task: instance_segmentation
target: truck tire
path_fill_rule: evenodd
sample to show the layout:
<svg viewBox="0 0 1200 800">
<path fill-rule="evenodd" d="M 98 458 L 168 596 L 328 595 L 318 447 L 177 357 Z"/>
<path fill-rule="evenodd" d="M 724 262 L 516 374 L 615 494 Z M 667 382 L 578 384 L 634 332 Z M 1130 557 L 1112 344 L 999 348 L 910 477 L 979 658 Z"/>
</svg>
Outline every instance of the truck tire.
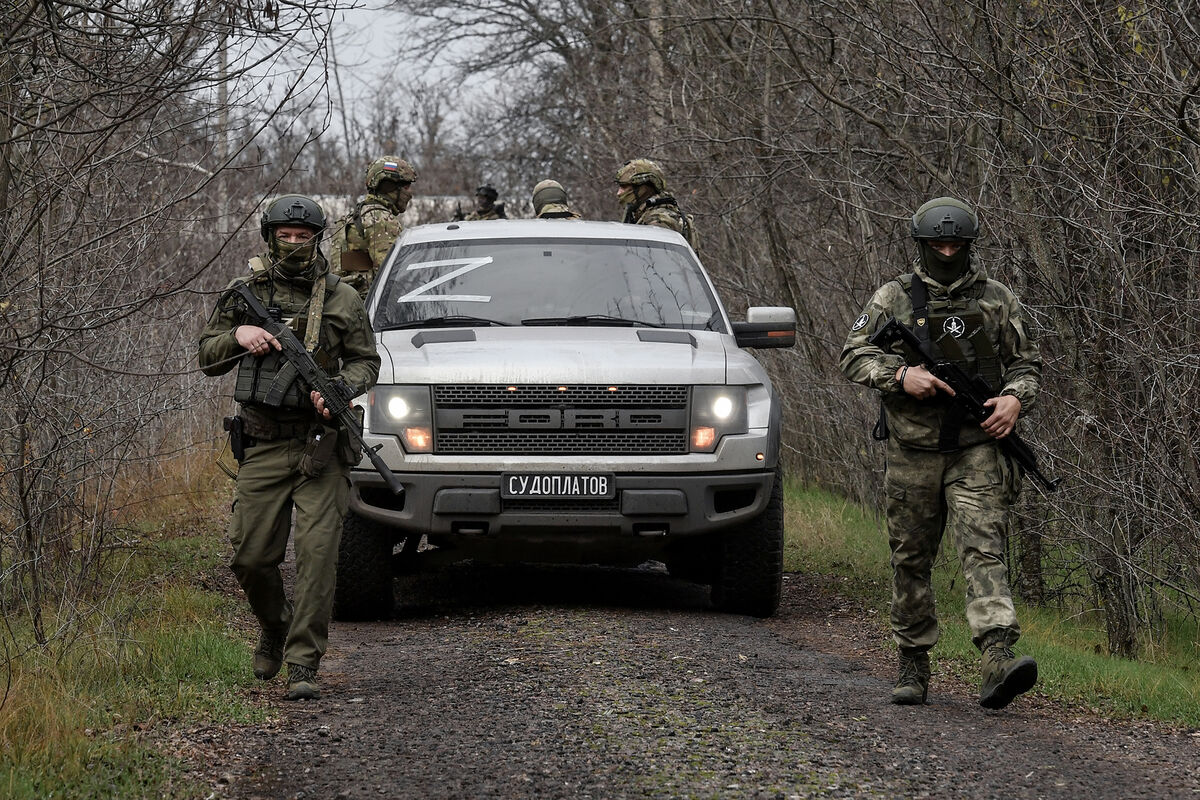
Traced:
<svg viewBox="0 0 1200 800">
<path fill-rule="evenodd" d="M 337 576 L 334 594 L 333 619 L 341 621 L 379 620 L 391 618 L 393 612 L 392 563 L 392 539 L 382 527 L 351 512 L 345 516 L 338 553 Z"/>
<path fill-rule="evenodd" d="M 782 473 L 777 468 L 767 506 L 759 515 L 724 533 L 721 562 L 712 586 L 712 601 L 717 611 L 769 618 L 777 609 L 781 599 L 784 535 L 782 485 Z"/>
</svg>

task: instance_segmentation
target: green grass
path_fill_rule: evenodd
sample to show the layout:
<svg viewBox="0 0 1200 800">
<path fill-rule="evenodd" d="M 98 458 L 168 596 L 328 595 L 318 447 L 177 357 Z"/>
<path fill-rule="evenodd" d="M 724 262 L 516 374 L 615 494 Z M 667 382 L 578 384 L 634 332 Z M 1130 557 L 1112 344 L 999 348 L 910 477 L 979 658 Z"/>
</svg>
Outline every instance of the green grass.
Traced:
<svg viewBox="0 0 1200 800">
<path fill-rule="evenodd" d="M 1154 719 L 1194 727 L 1200 726 L 1200 670 L 1191 666 L 1200 662 L 1200 631 L 1196 620 L 1182 617 L 1170 618 L 1143 645 L 1141 659 L 1133 661 L 1107 655 L 1103 620 L 1097 612 L 1065 608 L 1035 608 L 1016 603 L 1023 634 L 1017 652 L 1032 655 L 1039 661 L 1039 683 L 1035 691 L 1051 698 L 1118 717 Z M 793 572 L 831 575 L 846 579 L 838 584 L 844 591 L 878 609 L 882 626 L 886 626 L 890 592 L 889 554 L 885 523 L 879 516 L 832 494 L 789 484 L 785 490 L 786 520 L 785 569 Z M 963 579 L 953 549 L 944 547 L 934 574 L 941 638 L 933 653 L 937 670 L 971 683 L 977 682 L 979 658 L 965 621 Z"/>
<path fill-rule="evenodd" d="M 132 558 L 112 567 L 120 570 L 122 591 L 92 611 L 78 637 L 24 653 L 0 673 L 0 695 L 8 682 L 7 694 L 0 709 L 0 796 L 17 800 L 56 797 L 83 798 L 187 798 L 208 794 L 188 782 L 179 763 L 166 755 L 155 739 L 177 728 L 212 722 L 261 721 L 263 712 L 250 703 L 246 689 L 252 681 L 247 665 L 250 653 L 250 634 L 233 625 L 240 608 L 237 600 L 205 586 L 202 576 L 223 571 L 226 545 L 222 530 L 223 516 L 214 509 L 188 509 L 155 531 L 144 530 Z"/>
</svg>

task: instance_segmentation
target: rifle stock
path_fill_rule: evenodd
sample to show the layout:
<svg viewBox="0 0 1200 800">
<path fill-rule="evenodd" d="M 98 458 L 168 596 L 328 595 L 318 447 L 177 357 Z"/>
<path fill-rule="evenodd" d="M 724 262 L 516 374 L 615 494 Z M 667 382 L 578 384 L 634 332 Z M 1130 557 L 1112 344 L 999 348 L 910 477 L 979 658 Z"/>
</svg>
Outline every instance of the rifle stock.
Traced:
<svg viewBox="0 0 1200 800">
<path fill-rule="evenodd" d="M 950 386 L 955 392 L 954 400 L 960 404 L 971 418 L 978 422 L 985 420 L 993 411 L 984 403 L 995 395 L 993 389 L 979 376 L 971 378 L 956 363 L 936 357 L 927 343 L 923 342 L 913 331 L 893 317 L 867 339 L 873 345 L 885 350 L 897 341 L 904 343 L 930 372 Z M 1051 479 L 1045 476 L 1038 467 L 1036 455 L 1015 431 L 997 440 L 1002 450 L 1021 466 L 1023 470 L 1033 476 L 1047 492 L 1055 491 L 1061 482 L 1061 478 Z"/>
<path fill-rule="evenodd" d="M 378 473 L 396 496 L 403 497 L 404 487 L 378 453 L 378 446 L 373 448 L 367 445 L 361 436 L 358 417 L 350 403 L 353 398 L 353 390 L 328 376 L 321 368 L 287 325 L 273 319 L 266 308 L 245 282 L 240 282 L 231 291 L 239 295 L 246 311 L 255 318 L 258 325 L 269 332 L 280 343 L 282 355 L 309 389 L 320 393 L 330 414 L 360 453 L 365 453 Z"/>
</svg>

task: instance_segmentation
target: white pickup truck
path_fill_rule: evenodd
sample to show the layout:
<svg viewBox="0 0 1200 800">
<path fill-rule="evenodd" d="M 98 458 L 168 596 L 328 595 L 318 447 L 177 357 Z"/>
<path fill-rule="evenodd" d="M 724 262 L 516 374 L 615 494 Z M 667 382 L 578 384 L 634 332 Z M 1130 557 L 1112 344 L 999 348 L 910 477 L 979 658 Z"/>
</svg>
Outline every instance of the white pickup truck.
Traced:
<svg viewBox="0 0 1200 800">
<path fill-rule="evenodd" d="M 796 315 L 792 308 L 750 308 L 745 322 L 731 322 L 698 258 L 680 235 L 657 227 L 571 220 L 515 220 L 432 224 L 407 229 L 397 241 L 366 302 L 383 360 L 378 383 L 365 399 L 364 437 L 405 485 L 402 498 L 390 492 L 366 459 L 351 474 L 351 500 L 339 552 L 335 618 L 380 619 L 391 614 L 393 570 L 460 559 L 629 566 L 660 560 L 674 576 L 711 585 L 713 605 L 719 610 L 769 617 L 778 607 L 782 579 L 783 517 L 780 467 L 781 404 L 762 366 L 743 348 L 792 346 Z"/>
</svg>

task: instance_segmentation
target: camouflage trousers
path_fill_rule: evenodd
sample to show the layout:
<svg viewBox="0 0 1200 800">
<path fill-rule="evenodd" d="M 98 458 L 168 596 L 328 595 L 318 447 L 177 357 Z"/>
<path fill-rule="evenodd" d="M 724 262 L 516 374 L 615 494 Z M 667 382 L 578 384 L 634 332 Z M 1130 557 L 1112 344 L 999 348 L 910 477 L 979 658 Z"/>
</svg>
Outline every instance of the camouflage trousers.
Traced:
<svg viewBox="0 0 1200 800">
<path fill-rule="evenodd" d="M 1019 634 L 1004 558 L 1008 510 L 1016 494 L 1017 479 L 996 443 L 984 443 L 952 454 L 906 449 L 893 439 L 888 442 L 886 475 L 887 515 L 893 582 L 893 592 L 890 619 L 895 642 L 903 648 L 932 648 L 939 636 L 931 574 L 944 532 L 949 533 L 959 557 L 966 585 L 966 616 L 976 647 L 988 631 L 998 628 L 1010 629 L 1013 642 Z"/>
<path fill-rule="evenodd" d="M 310 478 L 299 472 L 298 465 L 306 443 L 300 438 L 261 442 L 249 448 L 238 472 L 236 496 L 229 530 L 234 555 L 230 564 L 262 628 L 272 631 L 288 630 L 283 660 L 316 669 L 326 648 L 333 600 L 339 542 L 348 501 L 348 470 L 336 458 L 319 478 Z M 279 567 L 284 558 L 294 509 L 295 513 L 294 540 L 296 577 L 292 604 L 287 600 Z"/>
</svg>

